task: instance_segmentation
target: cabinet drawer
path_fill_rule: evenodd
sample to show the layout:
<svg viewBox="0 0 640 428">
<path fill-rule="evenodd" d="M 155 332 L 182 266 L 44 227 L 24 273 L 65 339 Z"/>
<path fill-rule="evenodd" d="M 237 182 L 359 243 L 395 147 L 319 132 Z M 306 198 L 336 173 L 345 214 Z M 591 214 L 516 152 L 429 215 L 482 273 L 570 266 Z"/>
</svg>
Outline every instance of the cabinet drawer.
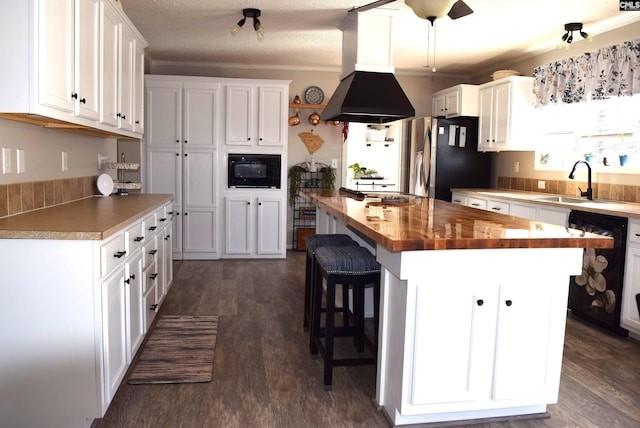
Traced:
<svg viewBox="0 0 640 428">
<path fill-rule="evenodd" d="M 144 241 L 144 237 L 143 222 L 139 221 L 126 228 L 125 230 L 126 250 L 129 255 L 134 252 L 138 249 L 142 247 Z"/>
<path fill-rule="evenodd" d="M 629 222 L 629 233 L 628 240 L 629 242 L 640 243 L 640 223 L 633 222 Z"/>
<path fill-rule="evenodd" d="M 145 268 L 151 264 L 156 261 L 156 256 L 158 252 L 157 237 L 156 235 L 151 235 L 151 236 L 147 234 L 145 238 L 144 243 L 142 247 L 143 257 L 143 267 Z"/>
<path fill-rule="evenodd" d="M 463 205 L 467 205 L 467 196 L 466 196 L 459 194 L 454 193 L 452 196 L 452 203 L 457 204 Z"/>
<path fill-rule="evenodd" d="M 144 218 L 142 222 L 143 222 L 143 229 L 145 238 L 146 238 L 153 235 L 158 228 L 157 223 L 157 219 L 155 213 L 151 213 Z"/>
<path fill-rule="evenodd" d="M 156 221 L 158 222 L 156 224 L 159 230 L 170 221 L 173 214 L 170 204 L 165 206 L 160 208 L 155 212 Z"/>
<path fill-rule="evenodd" d="M 490 200 L 491 201 L 488 201 L 487 209 L 490 211 L 499 213 L 507 215 L 509 214 L 510 204 L 506 202 Z"/>
<path fill-rule="evenodd" d="M 111 272 L 114 268 L 123 262 L 127 254 L 125 243 L 124 233 L 121 232 L 111 238 L 102 245 L 100 249 L 101 265 L 101 276 L 105 276 Z"/>
<path fill-rule="evenodd" d="M 470 197 L 467 198 L 468 204 L 466 204 L 470 207 L 486 210 L 487 208 L 487 200 L 478 198 Z"/>
</svg>

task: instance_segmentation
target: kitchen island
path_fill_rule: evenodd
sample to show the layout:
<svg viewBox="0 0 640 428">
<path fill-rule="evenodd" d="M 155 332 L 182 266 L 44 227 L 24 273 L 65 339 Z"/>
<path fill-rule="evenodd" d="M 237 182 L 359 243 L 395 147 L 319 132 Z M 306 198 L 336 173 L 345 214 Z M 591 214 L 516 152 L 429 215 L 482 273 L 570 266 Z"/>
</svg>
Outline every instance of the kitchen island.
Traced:
<svg viewBox="0 0 640 428">
<path fill-rule="evenodd" d="M 382 267 L 376 402 L 395 425 L 520 416 L 544 417 L 547 404 L 557 403 L 563 350 L 569 276 L 581 271 L 583 247 L 612 247 L 610 238 L 552 225 L 478 210 L 434 199 L 413 197 L 392 198 L 387 203 L 375 198 L 358 200 L 333 193 L 305 192 L 305 196 L 316 202 L 317 210 L 316 229 L 318 233 L 347 233 L 374 252 Z"/>
<path fill-rule="evenodd" d="M 172 282 L 172 195 L 148 194 L 133 194 L 126 196 L 92 197 L 0 219 L 0 339 L 0 427 L 39 427 L 82 428 L 90 426 L 93 420 L 104 415 L 132 360 L 141 345 Z"/>
</svg>

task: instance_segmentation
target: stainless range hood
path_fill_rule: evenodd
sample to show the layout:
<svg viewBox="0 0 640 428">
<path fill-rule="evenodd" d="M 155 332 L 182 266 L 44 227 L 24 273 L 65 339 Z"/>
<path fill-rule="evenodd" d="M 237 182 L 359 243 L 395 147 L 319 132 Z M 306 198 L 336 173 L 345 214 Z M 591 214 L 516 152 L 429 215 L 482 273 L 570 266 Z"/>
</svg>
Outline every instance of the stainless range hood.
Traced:
<svg viewBox="0 0 640 428">
<path fill-rule="evenodd" d="M 376 9 L 365 12 L 350 12 L 340 28 L 343 33 L 342 60 L 342 71 L 340 83 L 321 115 L 321 120 L 334 120 L 348 122 L 375 123 L 384 123 L 415 116 L 415 110 L 393 74 L 391 34 L 392 30 L 392 18 L 396 11 L 388 9 Z"/>
</svg>

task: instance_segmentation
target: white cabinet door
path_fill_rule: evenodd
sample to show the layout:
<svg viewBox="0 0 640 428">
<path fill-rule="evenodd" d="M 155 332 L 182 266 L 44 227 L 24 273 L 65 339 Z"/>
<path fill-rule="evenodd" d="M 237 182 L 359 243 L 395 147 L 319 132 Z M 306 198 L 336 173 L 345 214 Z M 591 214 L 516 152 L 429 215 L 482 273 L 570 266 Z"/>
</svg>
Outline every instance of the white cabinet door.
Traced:
<svg viewBox="0 0 640 428">
<path fill-rule="evenodd" d="M 463 205 L 467 205 L 467 196 L 463 194 L 457 193 L 453 192 L 455 193 L 452 193 L 452 203 L 457 204 Z"/>
<path fill-rule="evenodd" d="M 142 258 L 142 254 L 139 250 L 135 255 L 128 260 L 125 265 L 126 302 L 127 324 L 127 362 L 131 362 L 142 342 L 146 331 L 145 326 L 143 302 L 143 281 Z"/>
<path fill-rule="evenodd" d="M 182 159 L 178 151 L 179 147 L 170 147 L 168 148 L 155 148 L 149 152 L 147 160 L 148 170 L 147 189 L 148 193 L 161 193 L 174 194 L 174 201 L 180 201 L 182 193 Z"/>
<path fill-rule="evenodd" d="M 468 196 L 467 199 L 467 206 L 474 208 L 485 210 L 487 209 L 487 206 L 488 200 L 483 198 Z"/>
<path fill-rule="evenodd" d="M 157 313 L 158 304 L 157 295 L 157 290 L 160 284 L 160 276 L 156 264 L 152 262 L 145 270 L 143 274 L 143 285 L 142 307 L 145 333 L 148 331 Z"/>
<path fill-rule="evenodd" d="M 183 257 L 187 259 L 193 258 L 192 253 L 215 253 L 218 251 L 217 222 L 217 209 L 213 208 L 190 208 L 185 210 L 183 217 Z"/>
<path fill-rule="evenodd" d="M 555 209 L 538 206 L 535 220 L 543 222 L 553 224 L 559 226 L 568 226 L 568 221 L 569 209 Z"/>
<path fill-rule="evenodd" d="M 205 84 L 199 84 L 186 85 L 183 94 L 183 103 L 184 109 L 183 113 L 184 121 L 183 142 L 186 147 L 212 148 L 213 149 L 217 148 L 217 126 L 220 114 L 218 106 L 218 101 L 219 85 Z"/>
<path fill-rule="evenodd" d="M 287 121 L 285 115 L 287 108 L 284 88 L 270 87 L 262 87 L 258 89 L 259 94 L 258 111 L 258 145 L 263 146 L 284 146 L 287 139 L 286 133 L 288 132 Z"/>
<path fill-rule="evenodd" d="M 254 144 L 251 140 L 254 133 L 254 126 L 253 126 L 255 110 L 255 103 L 253 99 L 253 88 L 250 86 L 227 86 L 226 91 L 226 144 L 248 146 Z"/>
<path fill-rule="evenodd" d="M 100 94 L 100 122 L 115 128 L 118 126 L 118 112 L 119 108 L 118 103 L 118 78 L 120 31 L 121 25 L 120 20 L 115 11 L 110 7 L 103 4 L 102 8 L 101 43 L 102 48 L 101 59 L 100 79 L 102 88 Z"/>
<path fill-rule="evenodd" d="M 495 339 L 497 300 L 497 287 L 482 286 L 477 280 L 477 275 L 468 272 L 469 280 L 464 282 L 465 286 L 457 287 L 446 287 L 447 278 L 429 278 L 425 280 L 436 285 L 441 280 L 443 287 L 417 285 L 415 332 L 421 332 L 415 335 L 413 362 L 413 379 L 411 387 L 411 404 L 417 405 L 471 401 L 487 397 L 490 387 L 493 358 L 493 346 Z M 439 343 L 448 352 L 433 352 L 433 343 Z M 446 325 L 446 328 L 433 328 L 434 325 Z"/>
<path fill-rule="evenodd" d="M 147 80 L 146 87 L 146 109 L 145 113 L 147 118 L 145 139 L 149 150 L 158 146 L 173 147 L 175 151 L 179 151 L 182 133 L 182 86 L 180 82 L 155 82 L 151 83 Z"/>
<path fill-rule="evenodd" d="M 456 116 L 460 114 L 460 109 L 461 95 L 460 90 L 456 89 L 449 92 L 445 94 L 445 115 L 448 117 Z"/>
<path fill-rule="evenodd" d="M 248 196 L 231 196 L 225 198 L 225 253 L 233 255 L 249 255 L 252 251 L 252 238 L 254 234 L 253 222 L 255 217 L 252 213 L 252 198 Z"/>
<path fill-rule="evenodd" d="M 492 121 L 493 87 L 488 87 L 479 89 L 479 133 L 478 150 L 482 151 L 490 149 L 495 141 L 493 140 Z"/>
<path fill-rule="evenodd" d="M 144 114 L 144 67 L 145 57 L 144 50 L 137 42 L 134 60 L 133 92 L 133 106 L 134 133 L 144 134 L 144 125 L 145 121 Z"/>
<path fill-rule="evenodd" d="M 497 333 L 495 345 L 495 366 L 492 399 L 497 400 L 513 399 L 544 395 L 547 390 L 547 358 L 549 347 L 553 290 L 545 290 L 549 287 L 540 286 L 535 279 L 521 278 L 520 282 L 501 286 L 498 304 L 498 314 Z"/>
<path fill-rule="evenodd" d="M 72 96 L 76 94 L 74 86 L 74 60 L 75 56 L 74 37 L 75 27 L 74 22 L 75 0 L 39 0 L 37 4 L 38 12 L 38 74 L 38 101 L 40 105 L 46 106 L 70 113 L 74 113 L 74 104 Z"/>
<path fill-rule="evenodd" d="M 133 76 L 134 56 L 136 52 L 134 36 L 131 30 L 126 26 L 122 26 L 121 31 L 119 61 L 119 73 L 118 77 L 119 85 L 119 112 L 119 128 L 129 131 L 133 131 L 134 127 L 133 118 L 134 114 L 133 99 Z"/>
<path fill-rule="evenodd" d="M 497 84 L 493 89 L 492 128 L 492 148 L 499 150 L 506 147 L 510 139 L 511 115 L 511 82 Z"/>
<path fill-rule="evenodd" d="M 125 270 L 124 264 L 120 264 L 112 274 L 101 283 L 102 305 L 102 333 L 104 357 L 105 394 L 103 402 L 107 405 L 112 399 L 128 367 L 126 308 Z"/>
<path fill-rule="evenodd" d="M 77 0 L 75 4 L 76 10 L 75 17 L 77 30 L 75 36 L 75 87 L 77 91 L 74 101 L 76 106 L 74 115 L 97 121 L 99 120 L 100 104 L 100 86 L 99 82 L 100 72 L 100 26 L 101 16 L 99 0 Z"/>
<path fill-rule="evenodd" d="M 189 254 L 196 258 L 200 258 L 196 253 L 218 253 L 217 226 L 217 192 L 218 184 L 216 151 L 209 149 L 194 149 L 188 148 L 183 155 L 184 175 L 183 212 L 182 214 L 183 230 L 183 252 L 185 257 L 190 258 Z"/>
<path fill-rule="evenodd" d="M 284 211 L 284 200 L 281 198 L 272 198 L 260 197 L 257 202 L 257 254 L 282 254 L 284 251 L 284 243 L 282 239 Z"/>
<path fill-rule="evenodd" d="M 432 104 L 433 116 L 438 117 L 440 116 L 443 117 L 445 116 L 445 94 L 441 93 L 437 94 L 434 94 Z"/>
<path fill-rule="evenodd" d="M 173 259 L 172 255 L 174 238 L 172 234 L 171 224 L 165 227 L 162 241 L 163 245 L 162 254 L 163 262 L 162 269 L 163 279 L 161 283 L 163 290 L 163 295 L 166 295 L 166 293 L 173 283 Z M 173 220 L 175 222 L 175 216 Z"/>
<path fill-rule="evenodd" d="M 487 202 L 487 210 L 490 211 L 501 214 L 505 214 L 506 215 L 510 214 L 510 203 L 505 201 L 489 199 Z"/>
</svg>

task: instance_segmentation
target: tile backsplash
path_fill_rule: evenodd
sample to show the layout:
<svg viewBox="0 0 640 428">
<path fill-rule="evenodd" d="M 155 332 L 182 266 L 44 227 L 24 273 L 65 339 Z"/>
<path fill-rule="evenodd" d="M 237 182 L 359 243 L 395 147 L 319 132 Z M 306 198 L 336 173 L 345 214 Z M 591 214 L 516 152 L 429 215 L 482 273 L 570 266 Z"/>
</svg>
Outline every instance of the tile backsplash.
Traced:
<svg viewBox="0 0 640 428">
<path fill-rule="evenodd" d="M 11 184 L 0 185 L 0 218 L 38 209 L 61 204 L 93 196 L 98 193 L 95 183 L 97 178 L 96 176 L 83 177 Z"/>
<path fill-rule="evenodd" d="M 498 179 L 498 188 L 505 189 L 538 192 L 574 196 L 579 196 L 580 192 L 579 188 L 586 190 L 587 186 L 586 182 L 571 180 L 541 180 L 545 182 L 545 189 L 538 189 L 537 183 L 540 179 L 517 177 L 500 176 Z M 594 199 L 598 199 L 636 203 L 640 203 L 640 186 L 593 182 L 592 185 Z"/>
</svg>

